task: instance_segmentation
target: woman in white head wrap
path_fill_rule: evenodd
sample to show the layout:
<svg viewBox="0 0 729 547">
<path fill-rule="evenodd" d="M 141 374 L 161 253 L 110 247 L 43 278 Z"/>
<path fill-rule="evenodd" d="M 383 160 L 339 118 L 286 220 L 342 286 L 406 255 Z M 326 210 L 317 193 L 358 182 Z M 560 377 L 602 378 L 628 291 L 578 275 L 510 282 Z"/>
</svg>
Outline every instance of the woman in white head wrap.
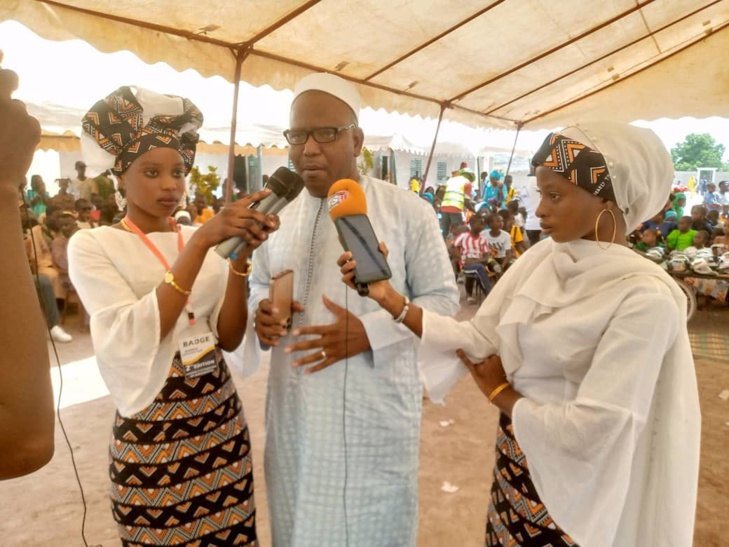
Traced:
<svg viewBox="0 0 729 547">
<path fill-rule="evenodd" d="M 93 105 L 82 121 L 85 159 L 101 171 L 111 168 L 127 209 L 120 223 L 75 234 L 68 246 L 70 278 L 90 315 L 91 335 L 99 369 L 117 409 L 109 451 L 109 467 L 111 507 L 122 545 L 257 545 L 250 441 L 243 408 L 222 353 L 239 347 L 247 324 L 247 277 L 250 272 L 249 254 L 279 226 L 277 217 L 250 210 L 249 205 L 271 193 L 266 190 L 241 199 L 202 227 L 179 226 L 172 217 L 185 192 L 185 177 L 193 166 L 202 114 L 189 99 L 123 86 Z M 227 262 L 210 249 L 231 236 L 245 239 L 248 247 Z"/>
<path fill-rule="evenodd" d="M 496 460 L 486 532 L 486 545 L 687 546 L 692 544 L 699 460 L 700 416 L 696 379 L 686 326 L 686 298 L 663 270 L 630 250 L 625 243 L 626 232 L 662 209 L 671 186 L 673 167 L 667 152 L 654 132 L 632 126 L 605 122 L 573 126 L 548 137 L 533 159 L 541 198 L 536 214 L 549 237 L 526 252 L 497 284 L 471 322 L 463 323 L 422 310 L 394 291 L 387 281 L 370 285 L 370 296 L 421 337 L 422 374 L 431 399 L 439 400 L 468 368 L 484 395 L 501 410 L 496 450 Z M 344 281 L 351 284 L 356 263 L 347 252 L 340 259 Z"/>
</svg>

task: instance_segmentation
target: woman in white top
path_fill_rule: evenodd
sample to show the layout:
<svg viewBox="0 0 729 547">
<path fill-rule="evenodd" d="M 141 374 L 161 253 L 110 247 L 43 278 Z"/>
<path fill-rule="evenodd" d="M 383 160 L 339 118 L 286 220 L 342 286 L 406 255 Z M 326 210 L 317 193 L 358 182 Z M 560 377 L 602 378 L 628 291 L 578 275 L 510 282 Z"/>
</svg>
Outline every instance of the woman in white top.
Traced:
<svg viewBox="0 0 729 547">
<path fill-rule="evenodd" d="M 432 400 L 439 400 L 467 368 L 486 397 L 501 410 L 486 536 L 486 545 L 562 545 L 639 547 L 690 546 L 692 542 L 698 473 L 700 417 L 696 379 L 686 325 L 686 300 L 666 272 L 631 251 L 625 244 L 626 230 L 660 211 L 671 188 L 673 165 L 662 143 L 651 131 L 621 124 L 595 122 L 568 128 L 547 138 L 533 159 L 541 198 L 536 214 L 549 237 L 526 252 L 497 284 L 471 322 L 463 323 L 422 310 L 394 291 L 387 281 L 370 284 L 369 296 L 421 337 L 422 376 Z M 356 263 L 347 252 L 339 260 L 345 282 L 351 284 Z"/>
<path fill-rule="evenodd" d="M 249 255 L 278 225 L 278 219 L 248 209 L 249 204 L 269 193 L 263 191 L 233 203 L 199 229 L 177 226 L 171 216 L 185 193 L 185 177 L 192 167 L 202 114 L 189 100 L 123 87 L 95 104 L 83 120 L 85 157 L 90 165 L 111 166 L 126 197 L 126 216 L 116 225 L 77 232 L 69 244 L 70 276 L 91 318 L 91 333 L 99 368 L 117 409 L 110 448 L 110 469 L 112 510 L 123 545 L 254 545 L 256 539 L 252 468 L 249 437 L 241 403 L 220 350 L 232 351 L 241 343 L 247 322 L 247 276 L 250 271 Z M 232 236 L 243 237 L 249 246 L 228 264 L 210 248 Z"/>
</svg>

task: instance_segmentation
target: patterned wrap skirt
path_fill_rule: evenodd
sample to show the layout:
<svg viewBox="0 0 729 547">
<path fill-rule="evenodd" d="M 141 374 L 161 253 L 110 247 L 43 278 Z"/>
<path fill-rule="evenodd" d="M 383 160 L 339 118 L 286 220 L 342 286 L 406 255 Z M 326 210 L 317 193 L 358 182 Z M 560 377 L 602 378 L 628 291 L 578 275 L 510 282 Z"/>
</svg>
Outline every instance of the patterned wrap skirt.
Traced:
<svg viewBox="0 0 729 547">
<path fill-rule="evenodd" d="M 540 500 L 530 476 L 526 459 L 515 438 L 510 417 L 501 412 L 496 444 L 496 461 L 494 471 L 494 479 L 491 490 L 491 501 L 488 509 L 485 546 L 559 547 L 572 547 L 577 545 L 551 518 L 546 508 Z"/>
<path fill-rule="evenodd" d="M 110 451 L 110 466 L 112 513 L 117 523 L 121 541 L 125 547 L 156 545 L 212 546 L 257 545 L 255 523 L 255 505 L 253 495 L 253 479 L 249 435 L 241 404 L 228 369 L 219 351 L 215 348 L 216 366 L 213 371 L 195 378 L 186 378 L 179 353 L 175 357 L 164 387 L 148 407 L 128 418 L 116 414 Z"/>
</svg>

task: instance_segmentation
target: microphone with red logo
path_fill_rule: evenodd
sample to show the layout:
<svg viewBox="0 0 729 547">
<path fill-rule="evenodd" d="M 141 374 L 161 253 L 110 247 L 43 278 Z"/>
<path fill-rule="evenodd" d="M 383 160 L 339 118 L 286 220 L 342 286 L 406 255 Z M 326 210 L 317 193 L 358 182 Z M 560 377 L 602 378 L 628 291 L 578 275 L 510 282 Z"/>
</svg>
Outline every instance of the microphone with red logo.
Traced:
<svg viewBox="0 0 729 547">
<path fill-rule="evenodd" d="M 327 200 L 328 210 L 338 232 L 340 240 L 345 250 L 351 252 L 357 265 L 354 271 L 355 285 L 360 296 L 366 296 L 369 291 L 369 283 L 389 279 L 393 276 L 383 253 L 379 249 L 379 243 L 367 215 L 367 202 L 362 188 L 356 181 L 349 179 L 343 179 L 334 183 L 329 190 Z"/>
</svg>

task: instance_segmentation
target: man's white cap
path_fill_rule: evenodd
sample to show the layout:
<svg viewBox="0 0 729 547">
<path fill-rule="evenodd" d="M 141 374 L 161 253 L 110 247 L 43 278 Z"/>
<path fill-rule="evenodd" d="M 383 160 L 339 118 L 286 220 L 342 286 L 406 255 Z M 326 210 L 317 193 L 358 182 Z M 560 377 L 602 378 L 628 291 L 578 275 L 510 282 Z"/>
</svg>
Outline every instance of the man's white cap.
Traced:
<svg viewBox="0 0 729 547">
<path fill-rule="evenodd" d="M 337 98 L 349 106 L 358 122 L 361 99 L 359 93 L 354 85 L 350 82 L 336 75 L 327 73 L 314 73 L 306 76 L 297 83 L 294 90 L 294 101 L 302 94 L 308 91 L 321 91 Z"/>
</svg>

